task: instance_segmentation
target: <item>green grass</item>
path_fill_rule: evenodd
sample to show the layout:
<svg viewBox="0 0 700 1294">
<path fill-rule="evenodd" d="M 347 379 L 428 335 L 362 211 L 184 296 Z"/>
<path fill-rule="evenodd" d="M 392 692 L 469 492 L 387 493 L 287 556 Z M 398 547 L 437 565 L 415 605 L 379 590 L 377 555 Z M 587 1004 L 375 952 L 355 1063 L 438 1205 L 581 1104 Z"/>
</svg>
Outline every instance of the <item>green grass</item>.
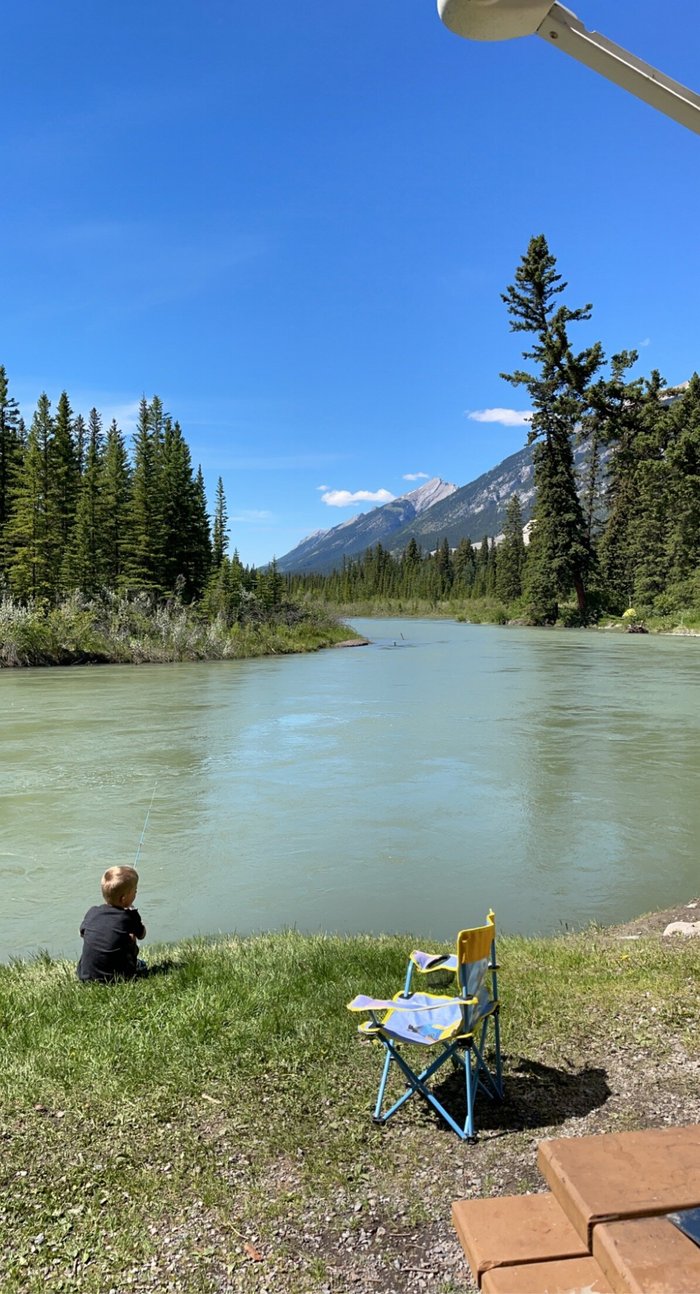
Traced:
<svg viewBox="0 0 700 1294">
<path fill-rule="evenodd" d="M 0 666 L 64 665 L 87 663 L 162 663 L 178 661 L 217 660 L 314 651 L 354 637 L 353 631 L 320 607 L 283 607 L 230 624 L 221 616 L 208 620 L 197 607 L 175 603 L 154 606 L 146 595 L 129 598 L 108 594 L 92 601 L 77 593 L 53 607 L 38 603 L 24 605 L 8 597 L 0 598 Z"/>
<path fill-rule="evenodd" d="M 401 984 L 410 939 L 288 934 L 189 942 L 151 952 L 173 958 L 171 974 L 117 986 L 79 985 L 72 965 L 46 959 L 0 967 L 0 1228 L 4 1234 L 0 1268 L 2 1294 L 78 1289 L 84 1294 L 146 1290 L 265 1289 L 263 1277 L 243 1246 L 251 1243 L 299 1273 L 277 1288 L 287 1291 L 323 1289 L 327 1261 L 321 1251 L 305 1263 L 289 1254 L 289 1231 L 341 1191 L 353 1200 L 344 1227 L 360 1227 L 368 1213 L 381 1216 L 382 1200 L 404 1192 L 409 1224 L 421 1226 L 430 1212 L 429 1192 L 411 1194 L 411 1182 L 425 1164 L 463 1149 L 418 1111 L 379 1134 L 369 1118 L 378 1079 L 378 1049 L 358 1040 L 345 1003 L 360 990 L 389 995 Z M 595 932 L 552 940 L 509 938 L 500 941 L 506 1076 L 518 1057 L 549 1066 L 583 1063 L 611 1047 L 637 1055 L 641 1047 L 660 1061 L 676 1046 L 700 1056 L 697 942 L 643 939 L 620 943 Z"/>
</svg>

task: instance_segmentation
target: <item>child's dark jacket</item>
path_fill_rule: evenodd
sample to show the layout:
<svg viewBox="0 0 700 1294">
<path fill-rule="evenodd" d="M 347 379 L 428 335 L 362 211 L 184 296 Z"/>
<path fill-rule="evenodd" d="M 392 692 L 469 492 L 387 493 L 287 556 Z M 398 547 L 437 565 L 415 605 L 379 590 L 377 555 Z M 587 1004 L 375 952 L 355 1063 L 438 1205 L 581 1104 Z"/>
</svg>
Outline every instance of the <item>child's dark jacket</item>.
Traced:
<svg viewBox="0 0 700 1294">
<path fill-rule="evenodd" d="M 137 909 L 123 909 L 106 904 L 90 907 L 81 924 L 80 933 L 83 938 L 83 950 L 77 969 L 78 978 L 83 981 L 94 980 L 108 982 L 118 978 L 134 978 L 137 972 L 138 949 L 135 940 L 145 937 L 145 929 Z"/>
</svg>

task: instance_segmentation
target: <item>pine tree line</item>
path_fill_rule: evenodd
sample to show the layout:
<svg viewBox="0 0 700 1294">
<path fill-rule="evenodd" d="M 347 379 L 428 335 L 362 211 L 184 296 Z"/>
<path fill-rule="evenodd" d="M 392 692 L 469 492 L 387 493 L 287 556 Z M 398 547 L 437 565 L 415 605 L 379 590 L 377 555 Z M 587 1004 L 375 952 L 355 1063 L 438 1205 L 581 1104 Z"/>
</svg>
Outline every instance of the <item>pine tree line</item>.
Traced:
<svg viewBox="0 0 700 1294">
<path fill-rule="evenodd" d="M 193 471 L 190 451 L 179 424 L 166 413 L 159 397 L 141 400 L 131 451 L 114 420 L 105 432 L 100 413 L 93 407 L 87 421 L 73 411 L 65 391 L 53 411 L 47 395 L 41 394 L 29 428 L 22 422 L 17 401 L 10 396 L 6 371 L 0 366 L 0 590 L 23 602 L 54 604 L 75 590 L 89 598 L 108 592 L 149 595 L 154 602 L 174 595 L 187 604 L 199 600 L 208 615 L 221 615 L 231 623 L 245 614 L 250 619 L 279 605 L 285 586 L 274 566 L 265 572 L 244 566 L 236 553 L 228 557 L 228 517 L 222 481 L 218 481 L 213 522 L 210 527 L 202 470 Z"/>
<path fill-rule="evenodd" d="M 366 550 L 359 558 L 345 561 L 340 570 L 327 574 L 301 574 L 287 576 L 288 589 L 293 597 L 310 592 L 340 606 L 380 599 L 436 603 L 445 601 L 496 597 L 505 604 L 521 597 L 527 552 L 523 537 L 522 511 L 519 496 L 515 495 L 509 501 L 504 535 L 497 545 L 488 535 L 474 544 L 466 537 L 452 550 L 446 537 L 434 552 L 424 554 L 414 538 L 410 540 L 400 555 L 394 555 L 380 543 Z"/>
</svg>

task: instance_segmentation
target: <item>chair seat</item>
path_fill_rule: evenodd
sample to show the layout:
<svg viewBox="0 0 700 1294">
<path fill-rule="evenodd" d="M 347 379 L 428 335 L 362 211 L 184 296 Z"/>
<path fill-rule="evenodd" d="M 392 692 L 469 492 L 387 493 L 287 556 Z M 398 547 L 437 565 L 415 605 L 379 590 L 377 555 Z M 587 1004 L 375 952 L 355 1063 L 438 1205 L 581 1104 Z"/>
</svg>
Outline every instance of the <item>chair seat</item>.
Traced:
<svg viewBox="0 0 700 1294">
<path fill-rule="evenodd" d="M 380 1032 L 396 1040 L 426 1046 L 431 1046 L 450 1039 L 460 1032 L 463 1019 L 463 1008 L 456 1003 L 450 1003 L 427 993 L 414 993 L 410 1000 L 415 1007 L 421 1009 L 412 1010 L 403 1006 L 399 1009 L 390 1009 L 378 1025 L 370 1021 L 360 1026 L 359 1032 L 371 1035 Z M 395 999 L 405 1001 L 399 993 Z M 433 1006 L 429 1012 L 424 1008 Z"/>
</svg>

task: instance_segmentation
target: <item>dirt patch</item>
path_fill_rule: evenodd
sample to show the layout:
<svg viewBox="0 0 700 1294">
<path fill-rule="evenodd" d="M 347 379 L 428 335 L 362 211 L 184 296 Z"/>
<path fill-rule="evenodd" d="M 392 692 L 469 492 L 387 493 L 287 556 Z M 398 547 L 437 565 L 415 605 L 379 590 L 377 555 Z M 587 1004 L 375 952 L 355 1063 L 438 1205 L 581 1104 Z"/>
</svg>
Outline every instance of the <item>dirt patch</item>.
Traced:
<svg viewBox="0 0 700 1294">
<path fill-rule="evenodd" d="M 678 906 L 660 911 L 648 913 L 618 926 L 610 927 L 607 932 L 612 938 L 630 938 L 636 935 L 643 936 L 663 935 L 663 931 L 670 923 L 679 921 L 690 922 L 700 921 L 700 898 Z"/>
</svg>

